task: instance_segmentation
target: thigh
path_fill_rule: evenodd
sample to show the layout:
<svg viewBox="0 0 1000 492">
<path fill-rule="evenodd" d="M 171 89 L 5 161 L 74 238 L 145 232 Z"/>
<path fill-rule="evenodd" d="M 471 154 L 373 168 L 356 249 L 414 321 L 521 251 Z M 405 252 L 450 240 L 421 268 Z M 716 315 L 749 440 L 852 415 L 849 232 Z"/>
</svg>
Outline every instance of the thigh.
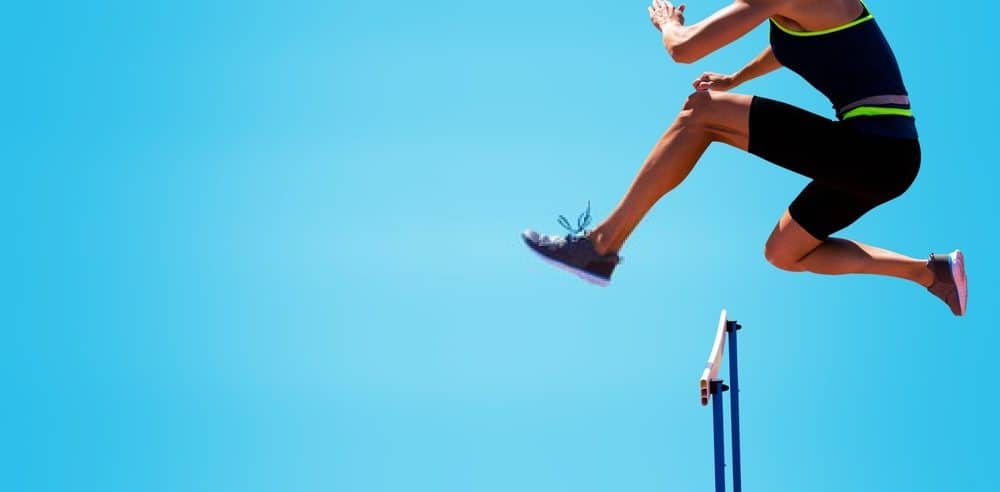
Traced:
<svg viewBox="0 0 1000 492">
<path fill-rule="evenodd" d="M 792 217 L 789 210 L 785 210 L 781 217 L 771 233 L 765 245 L 765 256 L 773 263 L 791 267 L 821 244 L 823 240 L 816 238 Z"/>
<path fill-rule="evenodd" d="M 881 203 L 889 199 L 880 197 L 847 191 L 817 181 L 813 181 L 805 187 L 788 208 L 788 213 L 792 219 L 814 238 L 821 241 L 826 239 L 832 234 L 849 226 L 866 213 Z"/>
<path fill-rule="evenodd" d="M 710 133 L 714 139 L 744 150 L 748 149 L 750 107 L 754 96 L 733 93 L 713 91 L 696 91 L 690 95 L 686 101 L 683 109 L 689 112 L 697 125 Z"/>
<path fill-rule="evenodd" d="M 851 175 L 848 168 L 862 156 L 857 155 L 857 139 L 859 135 L 834 121 L 788 104 L 755 95 L 751 104 L 749 116 L 749 138 L 748 151 L 770 162 L 812 179 L 834 185 L 852 185 L 843 181 Z"/>
<path fill-rule="evenodd" d="M 812 179 L 828 188 L 842 191 L 849 195 L 853 193 L 867 195 L 872 199 L 886 200 L 900 194 L 908 188 L 919 170 L 920 154 L 919 143 L 915 140 L 897 139 L 862 133 L 843 124 L 781 102 L 756 96 L 750 104 L 748 151 L 775 164 Z"/>
</svg>

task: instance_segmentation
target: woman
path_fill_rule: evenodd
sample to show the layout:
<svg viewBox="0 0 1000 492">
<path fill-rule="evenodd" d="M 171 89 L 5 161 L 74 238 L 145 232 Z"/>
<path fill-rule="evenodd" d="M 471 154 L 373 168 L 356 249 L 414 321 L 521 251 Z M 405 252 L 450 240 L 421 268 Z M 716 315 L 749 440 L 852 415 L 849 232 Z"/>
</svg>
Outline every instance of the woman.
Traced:
<svg viewBox="0 0 1000 492">
<path fill-rule="evenodd" d="M 695 92 L 689 96 L 679 115 L 653 148 L 627 192 L 608 218 L 592 230 L 584 230 L 589 222 L 589 209 L 574 228 L 561 216 L 560 222 L 572 232 L 567 236 L 545 236 L 529 230 L 521 234 L 527 245 L 548 261 L 599 285 L 607 285 L 621 257 L 617 254 L 632 231 L 657 200 L 682 182 L 711 142 L 721 141 L 812 179 L 779 219 L 765 246 L 765 258 L 780 269 L 828 274 L 865 273 L 897 277 L 921 284 L 947 304 L 956 316 L 965 314 L 967 298 L 963 253 L 931 254 L 927 262 L 847 239 L 830 237 L 872 209 L 902 194 L 918 175 L 920 148 L 907 93 L 894 55 L 865 3 L 854 0 L 738 0 L 695 25 L 684 26 L 684 4 L 676 8 L 668 1 L 655 0 L 648 10 L 652 23 L 661 33 L 664 46 L 675 62 L 691 63 L 739 38 L 767 19 L 770 23 L 770 46 L 734 75 L 706 73 L 694 81 Z M 793 70 L 829 98 L 837 112 L 836 122 L 772 99 L 725 92 L 744 82 L 783 67 Z"/>
</svg>

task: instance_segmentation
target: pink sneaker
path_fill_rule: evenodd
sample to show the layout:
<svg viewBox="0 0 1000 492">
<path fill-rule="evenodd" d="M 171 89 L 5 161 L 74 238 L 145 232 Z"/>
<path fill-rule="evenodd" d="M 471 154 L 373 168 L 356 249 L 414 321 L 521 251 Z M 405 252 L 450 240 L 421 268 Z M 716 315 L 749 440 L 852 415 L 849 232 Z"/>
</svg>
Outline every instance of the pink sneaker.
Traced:
<svg viewBox="0 0 1000 492">
<path fill-rule="evenodd" d="M 931 254 L 927 266 L 934 274 L 935 278 L 928 290 L 947 304 L 955 316 L 961 316 L 966 313 L 967 301 L 967 280 L 964 263 L 964 255 L 960 250 L 956 250 L 949 254 Z"/>
</svg>

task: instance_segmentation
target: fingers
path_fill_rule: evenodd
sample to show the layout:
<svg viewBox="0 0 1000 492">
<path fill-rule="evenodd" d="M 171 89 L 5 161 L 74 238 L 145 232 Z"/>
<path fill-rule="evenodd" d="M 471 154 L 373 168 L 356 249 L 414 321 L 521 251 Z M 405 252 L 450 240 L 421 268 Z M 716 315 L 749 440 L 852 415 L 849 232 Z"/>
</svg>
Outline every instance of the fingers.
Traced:
<svg viewBox="0 0 1000 492">
<path fill-rule="evenodd" d="M 647 8 L 651 18 L 654 20 L 654 25 L 656 21 L 655 17 L 659 16 L 661 21 L 665 18 L 669 18 L 669 12 L 667 8 L 668 3 L 663 0 L 653 0 L 651 6 Z"/>
<path fill-rule="evenodd" d="M 731 82 L 726 76 L 716 73 L 710 72 L 706 72 L 694 80 L 692 84 L 695 90 L 702 91 L 710 90 L 725 91 L 733 87 Z"/>
<path fill-rule="evenodd" d="M 675 22 L 684 25 L 684 12 L 687 6 L 683 4 L 676 7 L 669 0 L 652 0 L 652 4 L 647 9 L 654 24 L 658 26 L 664 22 Z"/>
<path fill-rule="evenodd" d="M 669 1 L 663 0 L 654 0 L 653 5 L 654 9 L 659 10 L 663 10 L 666 14 L 670 15 L 674 9 L 674 6 Z"/>
<path fill-rule="evenodd" d="M 668 18 L 675 18 L 679 20 L 683 23 L 683 15 L 686 5 L 682 4 L 676 7 L 670 1 L 664 0 L 654 0 L 654 3 L 658 3 L 660 8 Z"/>
<path fill-rule="evenodd" d="M 692 84 L 695 89 L 699 89 L 699 86 L 704 83 L 710 81 L 710 77 L 708 73 L 705 73 L 700 76 L 693 81 Z"/>
</svg>

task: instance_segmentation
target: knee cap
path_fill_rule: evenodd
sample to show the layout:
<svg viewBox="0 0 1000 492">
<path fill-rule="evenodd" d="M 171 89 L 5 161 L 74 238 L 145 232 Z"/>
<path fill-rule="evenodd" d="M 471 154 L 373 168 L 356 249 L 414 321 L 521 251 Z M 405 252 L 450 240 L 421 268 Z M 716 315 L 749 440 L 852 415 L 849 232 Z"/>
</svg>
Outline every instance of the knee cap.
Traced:
<svg viewBox="0 0 1000 492">
<path fill-rule="evenodd" d="M 774 266 L 782 270 L 789 271 L 804 271 L 799 264 L 798 259 L 781 251 L 780 247 L 776 247 L 769 244 L 765 246 L 764 255 L 766 260 Z"/>
</svg>

